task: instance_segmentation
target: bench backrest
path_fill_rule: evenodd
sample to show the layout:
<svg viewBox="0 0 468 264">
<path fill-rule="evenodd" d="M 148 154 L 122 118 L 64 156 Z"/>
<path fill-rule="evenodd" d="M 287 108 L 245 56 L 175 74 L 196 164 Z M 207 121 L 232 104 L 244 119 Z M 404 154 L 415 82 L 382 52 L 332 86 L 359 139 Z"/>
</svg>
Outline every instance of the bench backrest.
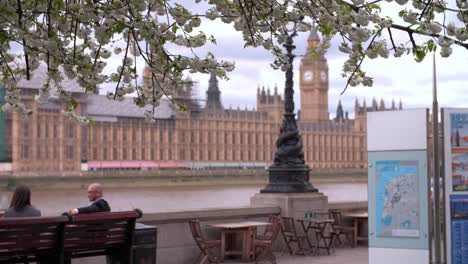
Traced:
<svg viewBox="0 0 468 264">
<path fill-rule="evenodd" d="M 116 212 L 108 212 L 88 214 L 80 214 L 72 216 L 70 223 L 65 226 L 65 234 L 64 249 L 66 258 L 75 258 L 108 254 L 110 252 L 119 252 L 122 254 L 129 254 L 130 247 L 132 244 L 132 239 L 135 228 L 136 219 L 141 217 L 142 214 L 140 210 Z"/>
<path fill-rule="evenodd" d="M 32 261 L 39 260 L 43 257 L 47 256 L 50 263 L 59 262 L 63 257 L 62 247 L 64 239 L 64 226 L 70 220 L 65 216 L 60 216 L 56 217 L 38 217 L 16 218 L 4 218 L 0 219 L 0 263 L 23 263 L 26 259 Z"/>
</svg>

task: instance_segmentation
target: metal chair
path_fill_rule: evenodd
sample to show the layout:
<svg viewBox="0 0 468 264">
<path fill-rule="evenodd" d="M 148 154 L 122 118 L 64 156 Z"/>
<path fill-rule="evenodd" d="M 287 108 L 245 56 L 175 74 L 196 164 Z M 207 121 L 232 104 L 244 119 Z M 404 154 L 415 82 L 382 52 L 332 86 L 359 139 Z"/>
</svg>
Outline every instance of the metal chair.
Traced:
<svg viewBox="0 0 468 264">
<path fill-rule="evenodd" d="M 190 220 L 189 223 L 192 235 L 195 241 L 201 252 L 195 263 L 201 264 L 208 260 L 208 263 L 215 263 L 219 264 L 220 260 L 218 256 L 215 253 L 215 249 L 221 245 L 221 240 L 208 240 L 203 236 L 199 221 L 200 220 Z"/>
</svg>

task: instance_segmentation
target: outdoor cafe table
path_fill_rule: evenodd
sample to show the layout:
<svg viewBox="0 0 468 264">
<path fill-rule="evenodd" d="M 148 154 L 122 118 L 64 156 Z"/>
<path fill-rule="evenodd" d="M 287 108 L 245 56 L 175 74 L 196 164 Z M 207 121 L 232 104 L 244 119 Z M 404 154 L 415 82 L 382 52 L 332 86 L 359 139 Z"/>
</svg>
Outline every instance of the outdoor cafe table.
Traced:
<svg viewBox="0 0 468 264">
<path fill-rule="evenodd" d="M 361 240 L 368 240 L 368 236 L 360 236 L 359 227 L 361 226 L 360 223 L 366 222 L 364 221 L 368 219 L 368 212 L 361 212 L 359 213 L 347 213 L 343 214 L 344 217 L 348 217 L 353 219 L 354 233 L 354 246 L 357 246 L 358 241 Z"/>
<path fill-rule="evenodd" d="M 330 248 L 332 244 L 333 240 L 331 233 L 332 229 L 332 225 L 335 221 L 332 219 L 326 219 L 314 218 L 312 219 L 298 220 L 300 223 L 305 234 L 306 240 L 309 246 L 312 250 L 312 254 L 315 254 L 318 250 L 318 249 L 322 248 L 326 249 L 328 254 L 330 253 Z M 314 231 L 316 236 L 317 241 L 316 242 L 315 247 L 313 247 L 308 235 L 309 231 Z M 319 246 L 321 241 L 323 241 L 323 246 Z M 330 232 L 328 236 L 326 235 L 327 231 Z"/>
<path fill-rule="evenodd" d="M 247 221 L 241 221 L 239 222 L 230 222 L 214 224 L 210 224 L 209 226 L 221 229 L 221 253 L 220 258 L 223 262 L 225 255 L 241 255 L 241 259 L 244 263 L 250 261 L 253 253 L 253 242 L 255 239 L 256 234 L 256 230 L 258 226 L 266 226 L 271 224 L 267 222 Z M 242 251 L 240 252 L 230 251 L 232 252 L 226 252 L 226 233 L 242 233 Z"/>
</svg>

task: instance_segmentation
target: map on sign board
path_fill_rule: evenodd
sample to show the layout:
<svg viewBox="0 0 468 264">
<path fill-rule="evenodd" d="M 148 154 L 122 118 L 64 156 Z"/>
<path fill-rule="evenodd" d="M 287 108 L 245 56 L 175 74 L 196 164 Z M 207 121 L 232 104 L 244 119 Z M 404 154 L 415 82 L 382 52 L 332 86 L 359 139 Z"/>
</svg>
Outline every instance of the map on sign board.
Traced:
<svg viewBox="0 0 468 264">
<path fill-rule="evenodd" d="M 450 118 L 451 123 L 450 130 L 451 155 L 452 179 L 453 191 L 468 191 L 468 113 L 451 113 Z"/>
<path fill-rule="evenodd" d="M 420 236 L 420 224 L 418 178 L 418 167 L 419 165 L 417 160 L 408 160 L 404 161 L 376 161 L 376 235 L 382 237 L 412 237 L 416 238 Z"/>
</svg>

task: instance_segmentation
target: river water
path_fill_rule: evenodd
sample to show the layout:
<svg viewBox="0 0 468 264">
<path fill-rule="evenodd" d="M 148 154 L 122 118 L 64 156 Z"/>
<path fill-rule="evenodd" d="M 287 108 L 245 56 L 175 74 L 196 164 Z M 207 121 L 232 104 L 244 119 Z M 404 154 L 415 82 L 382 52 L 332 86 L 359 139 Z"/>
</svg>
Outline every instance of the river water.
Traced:
<svg viewBox="0 0 468 264">
<path fill-rule="evenodd" d="M 250 197 L 259 192 L 263 185 L 248 185 L 244 186 L 208 186 L 141 188 L 119 188 L 105 189 L 104 197 L 109 203 L 113 211 L 128 210 L 134 208 L 141 208 L 145 213 L 158 212 L 165 212 L 189 210 L 208 208 L 232 208 L 249 206 L 250 201 Z M 72 208 L 83 206 L 88 204 L 86 189 L 77 189 L 75 190 L 66 190 L 34 191 L 31 198 L 32 204 L 42 211 L 42 215 L 56 215 L 66 211 Z M 321 192 L 328 196 L 329 201 L 333 202 L 344 201 L 367 201 L 367 183 L 334 183 L 332 184 L 313 184 Z M 11 192 L 0 192 L 0 209 L 8 207 L 11 195 Z"/>
</svg>

